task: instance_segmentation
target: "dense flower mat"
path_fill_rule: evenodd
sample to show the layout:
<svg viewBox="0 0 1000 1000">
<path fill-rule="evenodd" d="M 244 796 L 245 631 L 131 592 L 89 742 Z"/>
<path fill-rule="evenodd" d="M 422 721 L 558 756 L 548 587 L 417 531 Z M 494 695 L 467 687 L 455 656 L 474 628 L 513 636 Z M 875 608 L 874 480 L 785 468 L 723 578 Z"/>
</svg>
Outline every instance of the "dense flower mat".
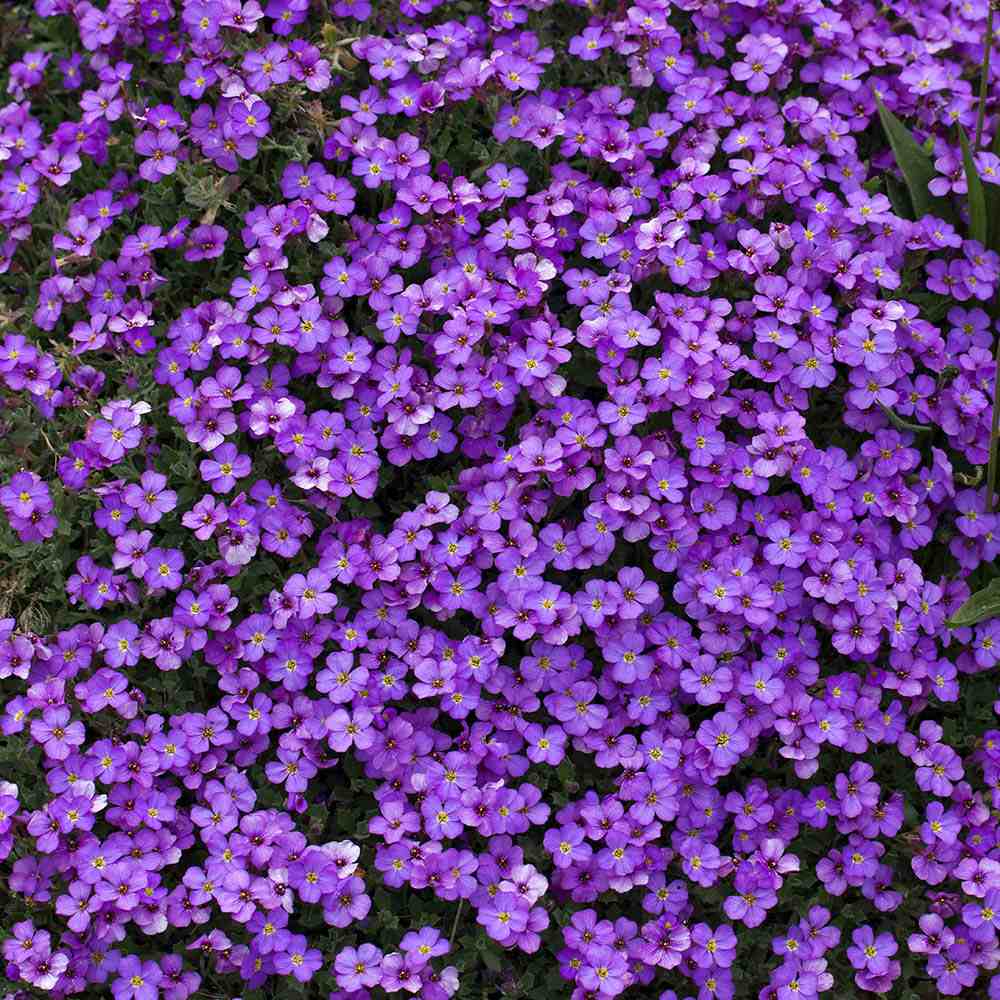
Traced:
<svg viewBox="0 0 1000 1000">
<path fill-rule="evenodd" d="M 1000 198 L 999 61 L 984 0 L 591 1 L 37 0 L 0 10 L 6 104 L 0 110 L 0 914 L 9 995 L 162 1000 L 227 997 L 635 998 L 1000 997 L 1000 732 L 994 726 L 999 620 L 947 625 L 1000 552 L 990 459 Z"/>
</svg>

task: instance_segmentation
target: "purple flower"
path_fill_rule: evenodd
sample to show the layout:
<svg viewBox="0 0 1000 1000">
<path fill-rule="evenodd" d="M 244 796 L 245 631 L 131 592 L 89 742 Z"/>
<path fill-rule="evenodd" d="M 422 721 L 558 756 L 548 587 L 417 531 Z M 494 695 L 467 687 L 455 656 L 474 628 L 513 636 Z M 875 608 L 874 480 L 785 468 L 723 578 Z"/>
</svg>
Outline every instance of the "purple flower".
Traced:
<svg viewBox="0 0 1000 1000">
<path fill-rule="evenodd" d="M 516 894 L 509 892 L 499 892 L 478 910 L 477 921 L 491 937 L 500 942 L 506 941 L 512 936 L 524 931 L 528 924 L 528 912 L 526 907 Z"/>
<path fill-rule="evenodd" d="M 177 155 L 181 141 L 179 135 L 168 127 L 157 131 L 147 130 L 140 133 L 135 142 L 135 150 L 138 155 L 145 158 L 139 168 L 140 176 L 153 183 L 176 172 L 179 160 Z"/>
<path fill-rule="evenodd" d="M 163 974 L 158 964 L 151 960 L 144 961 L 133 955 L 127 955 L 120 960 L 116 972 L 116 977 L 112 984 L 112 992 L 116 1000 L 156 1000 L 159 996 L 159 986 L 163 978 Z"/>
<path fill-rule="evenodd" d="M 357 948 L 349 947 L 344 949 L 337 954 L 334 964 L 334 970 L 338 986 L 349 992 L 363 988 L 369 988 L 377 985 L 381 977 L 380 966 L 382 959 L 382 952 L 374 945 L 366 943 Z"/>
<path fill-rule="evenodd" d="M 891 934 L 883 933 L 876 936 L 870 926 L 864 925 L 852 932 L 852 946 L 847 949 L 847 955 L 854 968 L 878 975 L 885 973 L 889 967 L 889 961 L 899 948 Z"/>
<path fill-rule="evenodd" d="M 209 484 L 215 493 L 230 493 L 238 481 L 248 475 L 251 469 L 251 462 L 249 456 L 239 453 L 237 447 L 231 443 L 225 443 L 213 450 L 211 459 L 202 460 L 199 467 L 202 479 Z"/>
<path fill-rule="evenodd" d="M 188 246 L 184 255 L 185 259 L 193 262 L 215 258 L 222 255 L 228 236 L 226 229 L 219 225 L 203 225 L 195 228 L 188 235 Z"/>
<path fill-rule="evenodd" d="M 138 484 L 131 484 L 124 489 L 123 498 L 145 523 L 152 524 L 159 522 L 163 515 L 174 509 L 177 502 L 177 493 L 166 488 L 167 480 L 165 476 L 148 469 L 141 476 Z"/>
<path fill-rule="evenodd" d="M 46 708 L 41 717 L 32 721 L 30 729 L 32 738 L 41 745 L 47 757 L 55 761 L 65 760 L 75 748 L 83 744 L 85 737 L 85 729 L 82 723 L 71 719 L 70 710 L 64 707 Z"/>
<path fill-rule="evenodd" d="M 714 766 L 728 770 L 738 762 L 741 756 L 749 747 L 749 741 L 739 725 L 738 720 L 731 714 L 723 712 L 701 724 L 698 730 L 697 737 L 699 744 L 707 750 Z"/>
</svg>

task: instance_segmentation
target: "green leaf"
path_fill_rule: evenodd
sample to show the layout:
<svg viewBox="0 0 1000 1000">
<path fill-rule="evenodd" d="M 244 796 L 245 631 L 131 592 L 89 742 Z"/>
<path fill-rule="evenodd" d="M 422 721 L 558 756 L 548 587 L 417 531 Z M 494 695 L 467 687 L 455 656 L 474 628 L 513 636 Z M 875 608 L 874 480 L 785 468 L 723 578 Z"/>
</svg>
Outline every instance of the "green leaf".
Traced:
<svg viewBox="0 0 1000 1000">
<path fill-rule="evenodd" d="M 945 624 L 952 629 L 971 626 L 990 619 L 1000 616 L 1000 578 L 994 578 L 986 587 L 975 593 L 964 603 Z"/>
<path fill-rule="evenodd" d="M 983 185 L 986 206 L 987 224 L 987 240 L 986 245 L 988 249 L 995 250 L 1000 249 L 1000 186 L 989 184 Z"/>
<path fill-rule="evenodd" d="M 937 198 L 930 193 L 928 186 L 936 175 L 931 156 L 915 139 L 898 117 L 885 107 L 880 98 L 876 97 L 878 113 L 894 154 L 896 162 L 902 173 L 909 193 L 915 216 L 918 219 L 931 212 L 946 219 L 951 216 L 950 208 L 943 199 Z"/>
<path fill-rule="evenodd" d="M 502 968 L 502 964 L 500 957 L 491 950 L 483 950 L 481 954 L 482 960 L 485 966 L 490 970 L 494 972 L 499 972 Z"/>
<path fill-rule="evenodd" d="M 968 192 L 969 232 L 970 237 L 987 247 L 988 231 L 988 220 L 984 188 L 977 171 L 966 133 L 959 122 L 958 129 Z"/>
<path fill-rule="evenodd" d="M 913 214 L 912 205 L 904 185 L 892 173 L 887 173 L 885 177 L 886 185 L 886 193 L 895 214 L 902 218 L 912 218 Z"/>
</svg>

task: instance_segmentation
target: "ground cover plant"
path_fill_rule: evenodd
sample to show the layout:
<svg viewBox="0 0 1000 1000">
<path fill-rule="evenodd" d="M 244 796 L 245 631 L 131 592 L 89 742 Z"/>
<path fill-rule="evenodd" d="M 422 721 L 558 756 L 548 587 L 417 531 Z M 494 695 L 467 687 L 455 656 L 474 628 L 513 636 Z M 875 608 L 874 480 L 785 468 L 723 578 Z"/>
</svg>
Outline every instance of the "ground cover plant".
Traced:
<svg viewBox="0 0 1000 1000">
<path fill-rule="evenodd" d="M 288 997 L 787 999 L 864 996 L 1000 998 L 1000 732 L 996 384 L 1000 258 L 1000 71 L 992 11 L 983 0 L 775 0 L 552 3 L 548 0 L 33 0 L 0 13 L 0 706 L 0 995 L 156 1000 Z"/>
</svg>

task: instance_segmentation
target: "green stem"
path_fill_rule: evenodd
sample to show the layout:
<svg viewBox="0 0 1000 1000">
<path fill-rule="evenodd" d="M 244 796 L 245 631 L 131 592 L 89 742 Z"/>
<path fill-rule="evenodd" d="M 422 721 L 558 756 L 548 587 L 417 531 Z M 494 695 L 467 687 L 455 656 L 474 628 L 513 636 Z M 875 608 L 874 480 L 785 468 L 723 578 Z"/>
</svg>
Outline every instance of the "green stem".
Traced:
<svg viewBox="0 0 1000 1000">
<path fill-rule="evenodd" d="M 464 897 L 461 897 L 456 911 L 451 931 L 449 937 L 449 946 L 453 945 L 456 932 L 464 904 Z"/>
<path fill-rule="evenodd" d="M 977 151 L 980 147 L 984 124 L 990 71 L 990 62 L 993 39 L 993 23 L 994 13 L 993 0 L 988 0 L 988 11 L 984 44 L 984 50 L 979 91 L 977 121 L 973 149 Z"/>
</svg>

